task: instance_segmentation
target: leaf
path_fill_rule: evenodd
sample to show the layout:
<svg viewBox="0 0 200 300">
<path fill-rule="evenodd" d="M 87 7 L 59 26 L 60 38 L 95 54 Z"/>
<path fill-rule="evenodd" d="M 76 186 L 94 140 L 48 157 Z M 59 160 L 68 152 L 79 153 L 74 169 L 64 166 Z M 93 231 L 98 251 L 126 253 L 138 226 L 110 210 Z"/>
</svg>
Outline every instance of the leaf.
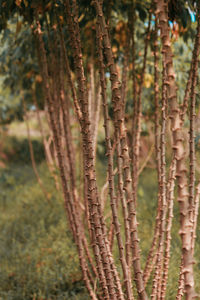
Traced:
<svg viewBox="0 0 200 300">
<path fill-rule="evenodd" d="M 42 81 L 42 77 L 40 75 L 36 75 L 35 80 L 37 81 L 35 82 L 41 83 Z"/>
<path fill-rule="evenodd" d="M 27 78 L 31 78 L 34 72 L 32 71 L 34 70 L 30 70 L 26 75 Z"/>
<path fill-rule="evenodd" d="M 147 16 L 147 14 L 145 10 L 139 5 L 136 5 L 136 9 L 137 9 L 139 14 L 139 18 L 144 22 Z"/>
<path fill-rule="evenodd" d="M 3 39 L 6 40 L 9 36 L 11 32 L 9 28 L 6 28 L 3 32 Z"/>
<path fill-rule="evenodd" d="M 21 7 L 21 4 L 22 0 L 15 0 L 15 4 L 19 7 Z"/>
<path fill-rule="evenodd" d="M 51 2 L 47 3 L 47 5 L 45 7 L 45 11 L 46 11 L 50 10 L 52 6 L 52 2 Z"/>
<path fill-rule="evenodd" d="M 17 36 L 20 31 L 21 31 L 22 23 L 20 20 L 18 23 L 17 21 L 16 30 L 16 34 Z"/>
<path fill-rule="evenodd" d="M 146 75 L 145 73 L 144 84 L 145 88 L 150 88 L 150 87 L 153 82 L 153 76 L 152 75 L 147 73 Z"/>
<path fill-rule="evenodd" d="M 188 10 L 187 10 L 184 8 L 183 8 L 180 14 L 180 17 L 183 27 L 186 28 L 188 20 L 190 21 L 190 16 Z"/>
<path fill-rule="evenodd" d="M 28 7 L 28 1 L 27 0 L 23 0 L 25 7 Z"/>
</svg>

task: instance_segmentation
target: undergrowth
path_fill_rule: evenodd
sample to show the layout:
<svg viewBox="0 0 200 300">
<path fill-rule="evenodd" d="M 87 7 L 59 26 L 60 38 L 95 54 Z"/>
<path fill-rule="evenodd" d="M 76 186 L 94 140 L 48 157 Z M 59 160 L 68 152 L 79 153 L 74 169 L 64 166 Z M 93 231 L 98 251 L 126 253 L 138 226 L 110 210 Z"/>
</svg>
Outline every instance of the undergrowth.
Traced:
<svg viewBox="0 0 200 300">
<path fill-rule="evenodd" d="M 49 174 L 45 163 L 42 159 L 43 155 L 42 148 L 38 141 L 33 143 L 36 155 L 40 157 L 38 165 L 39 172 L 46 189 L 51 196 L 50 203 L 46 202 L 43 194 L 37 182 L 30 163 L 28 151 L 24 151 L 27 147 L 27 141 L 11 139 L 7 143 L 7 161 L 6 168 L 0 170 L 0 208 L 1 212 L 0 225 L 0 300 L 34 300 L 75 299 L 79 300 L 90 299 L 84 285 L 79 266 L 77 251 L 68 228 L 61 194 L 56 191 L 53 181 Z M 138 208 L 139 234 L 141 242 L 142 254 L 142 266 L 144 267 L 147 254 L 150 247 L 154 228 L 154 219 L 156 212 L 156 177 L 155 170 L 146 169 L 140 178 L 140 183 L 138 193 Z M 180 259 L 180 252 L 181 242 L 178 236 L 179 224 L 179 210 L 176 201 L 175 206 L 172 233 L 171 261 L 170 265 L 166 299 L 173 300 L 176 296 Z M 200 257 L 199 234 L 197 231 L 195 276 L 197 285 L 197 292 L 200 288 Z M 105 165 L 103 171 L 99 160 L 97 174 L 103 185 L 105 172 Z M 150 283 L 146 289 L 150 296 Z M 114 251 L 116 260 L 118 251 Z M 109 210 L 108 202 L 105 209 Z"/>
</svg>

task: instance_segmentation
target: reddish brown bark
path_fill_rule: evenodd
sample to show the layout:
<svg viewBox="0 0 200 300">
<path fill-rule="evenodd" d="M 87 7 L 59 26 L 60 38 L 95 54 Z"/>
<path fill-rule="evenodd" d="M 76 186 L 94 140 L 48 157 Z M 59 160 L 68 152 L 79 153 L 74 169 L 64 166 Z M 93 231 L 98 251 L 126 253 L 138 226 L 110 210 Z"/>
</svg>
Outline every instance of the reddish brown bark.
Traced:
<svg viewBox="0 0 200 300">
<path fill-rule="evenodd" d="M 197 31 L 194 48 L 193 53 L 193 59 L 192 64 L 193 62 L 192 73 L 191 89 L 190 100 L 190 120 L 189 141 L 189 149 L 190 169 L 189 190 L 189 209 L 190 217 L 194 223 L 194 217 L 195 205 L 194 201 L 195 195 L 195 165 L 196 161 L 195 146 L 195 119 L 196 113 L 195 109 L 196 105 L 196 89 L 198 73 L 198 67 L 200 48 L 200 3 L 198 3 L 197 20 L 198 24 L 197 27 Z"/>
<path fill-rule="evenodd" d="M 184 162 L 185 152 L 181 130 L 182 124 L 180 116 L 180 110 L 177 102 L 176 91 L 177 89 L 175 81 L 175 76 L 173 66 L 171 43 L 169 36 L 167 5 L 163 0 L 159 1 L 155 1 L 156 7 L 157 8 L 156 13 L 158 17 L 159 23 L 159 27 L 161 31 L 161 37 L 163 48 L 162 52 L 163 54 L 163 59 L 166 63 L 168 84 L 168 95 L 170 111 L 171 126 L 173 141 L 173 149 L 177 164 L 178 193 L 178 200 L 180 207 L 180 216 L 181 228 L 180 233 L 182 241 L 183 269 L 185 283 L 186 299 L 192 299 L 196 297 L 195 289 L 194 284 L 193 263 L 193 259 L 191 243 L 191 235 L 192 225 L 189 214 L 189 202 L 188 195 L 189 197 L 187 186 L 188 186 L 187 179 L 187 170 Z"/>
<path fill-rule="evenodd" d="M 109 126 L 108 121 L 109 123 L 108 107 L 106 93 L 106 86 L 104 66 L 103 59 L 103 55 L 102 48 L 103 50 L 102 41 L 102 34 L 100 34 L 99 27 L 98 29 L 99 24 L 97 24 L 97 41 L 99 56 L 100 74 L 101 86 L 103 105 L 104 121 L 105 133 L 106 145 L 108 161 L 109 190 L 110 198 L 110 203 L 112 211 L 113 223 L 115 230 L 118 245 L 120 261 L 121 262 L 126 289 L 126 293 L 127 299 L 133 299 L 133 295 L 132 291 L 130 274 L 129 270 L 125 256 L 124 249 L 120 227 L 118 216 L 117 202 L 116 193 L 115 195 L 114 176 L 113 162 L 112 149 L 111 140 Z"/>
<path fill-rule="evenodd" d="M 134 112 L 133 116 L 132 143 L 132 176 L 133 192 L 134 202 L 136 206 L 137 204 L 137 197 L 138 175 L 139 165 L 140 143 L 141 134 L 142 110 L 142 91 L 144 80 L 146 68 L 147 54 L 150 34 L 151 20 L 151 10 L 149 13 L 149 19 L 147 31 L 145 41 L 144 50 L 143 61 L 143 65 L 141 73 L 141 80 L 139 86 L 137 97 L 135 99 Z M 134 90 L 135 90 L 135 86 L 134 85 Z M 135 95 L 135 91 L 134 92 L 134 97 Z M 135 83 L 132 84 L 135 85 Z M 134 44 L 134 39 L 133 42 Z"/>
<path fill-rule="evenodd" d="M 147 298 L 143 283 L 142 272 L 140 263 L 140 259 L 139 242 L 137 230 L 137 221 L 135 208 L 133 198 L 133 193 L 131 176 L 130 169 L 130 160 L 127 141 L 126 130 L 123 117 L 123 105 L 121 101 L 121 97 L 120 84 L 116 67 L 114 63 L 108 31 L 104 16 L 99 1 L 92 1 L 93 5 L 95 6 L 97 17 L 97 23 L 99 24 L 101 33 L 103 38 L 104 53 L 107 59 L 110 73 L 111 86 L 112 92 L 112 101 L 115 114 L 114 115 L 114 119 L 115 133 L 117 137 L 119 135 L 122 152 L 123 165 L 125 182 L 124 183 L 124 189 L 126 193 L 127 200 L 129 212 L 129 217 L 131 236 L 132 249 L 133 261 L 133 265 L 135 273 L 135 278 L 137 289 L 138 294 L 140 299 L 147 299 Z"/>
<path fill-rule="evenodd" d="M 157 199 L 158 199 L 156 219 L 154 233 L 152 242 L 147 259 L 144 271 L 144 275 L 143 276 L 145 284 L 146 284 L 150 276 L 154 266 L 154 264 L 156 260 L 156 256 L 155 249 L 157 244 L 159 233 L 160 221 L 160 217 L 161 199 L 160 194 L 161 172 L 161 164 L 160 159 L 161 161 L 160 152 L 160 129 L 159 120 L 160 118 L 159 107 L 159 57 L 158 50 L 157 31 L 158 30 L 157 25 L 157 20 L 155 20 L 154 44 L 154 87 L 155 109 L 155 125 L 154 129 L 155 133 L 155 143 L 156 161 L 158 185 Z"/>
<path fill-rule="evenodd" d="M 83 66 L 82 57 L 78 19 L 76 15 L 73 15 L 70 7 L 69 1 L 66 1 L 66 8 L 69 31 L 71 38 L 71 44 L 73 51 L 73 55 L 78 86 L 79 93 L 78 98 L 83 117 L 82 124 L 82 132 L 85 162 L 85 174 L 87 178 L 87 188 L 90 218 L 91 228 L 93 232 L 93 249 L 97 264 L 97 268 L 105 295 L 109 295 L 110 299 L 116 299 L 117 295 L 123 299 L 123 297 L 120 293 L 120 291 L 116 292 L 115 285 L 116 277 L 113 278 L 113 274 L 112 262 L 109 260 L 113 258 L 109 250 L 109 246 L 106 235 L 106 229 L 98 197 L 98 192 L 96 182 L 96 177 L 94 165 L 94 160 L 93 141 L 91 136 L 88 107 L 88 93 L 85 84 L 85 78 Z M 73 0 L 73 12 L 76 11 L 76 4 Z M 101 262 L 103 266 L 103 270 L 101 266 Z"/>
<path fill-rule="evenodd" d="M 57 154 L 58 156 L 59 167 L 60 171 L 63 191 L 65 203 L 65 205 L 69 220 L 71 223 L 72 230 L 79 254 L 80 264 L 83 274 L 83 278 L 89 293 L 92 299 L 96 300 L 97 298 L 92 289 L 88 275 L 88 267 L 85 260 L 83 247 L 81 239 L 81 234 L 80 225 L 78 222 L 75 210 L 75 206 L 73 205 L 69 189 L 68 182 L 65 171 L 63 157 L 62 157 L 60 141 L 58 137 L 59 133 L 58 128 L 56 125 L 57 117 L 53 108 L 54 105 L 52 100 L 52 96 L 50 92 L 49 86 L 49 82 L 48 67 L 45 50 L 42 38 L 42 33 L 40 24 L 37 16 L 36 15 L 37 21 L 37 29 L 35 30 L 35 34 L 38 40 L 39 50 L 41 60 L 42 64 L 42 69 L 41 71 L 43 79 L 45 96 L 47 100 L 48 110 L 51 122 L 53 132 L 53 136 Z"/>
<path fill-rule="evenodd" d="M 152 295 L 151 298 L 153 299 L 160 298 L 161 288 L 162 273 L 164 246 L 165 231 L 166 219 L 167 208 L 166 189 L 166 156 L 165 152 L 166 148 L 166 122 L 167 100 L 167 91 L 166 64 L 163 60 L 163 70 L 162 79 L 163 83 L 162 88 L 162 105 L 161 122 L 160 145 L 160 189 L 159 187 L 161 202 L 159 219 L 160 217 L 159 232 L 159 241 L 156 261 L 156 265 L 153 283 Z"/>
</svg>

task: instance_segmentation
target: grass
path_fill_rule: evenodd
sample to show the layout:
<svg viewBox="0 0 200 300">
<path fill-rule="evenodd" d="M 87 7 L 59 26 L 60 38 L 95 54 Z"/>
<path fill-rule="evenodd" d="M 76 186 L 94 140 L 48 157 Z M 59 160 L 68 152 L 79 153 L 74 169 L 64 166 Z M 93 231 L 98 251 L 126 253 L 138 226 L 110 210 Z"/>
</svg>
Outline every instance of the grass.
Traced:
<svg viewBox="0 0 200 300">
<path fill-rule="evenodd" d="M 88 295 L 85 290 L 80 270 L 78 257 L 75 246 L 73 243 L 71 234 L 67 226 L 66 217 L 61 197 L 55 190 L 54 184 L 48 173 L 45 163 L 42 162 L 38 165 L 40 174 L 48 191 L 51 195 L 50 204 L 46 202 L 37 182 L 30 163 L 24 163 L 23 157 L 18 156 L 19 160 L 13 159 L 5 169 L 0 170 L 0 208 L 1 212 L 0 225 L 1 236 L 0 241 L 0 299 L 4 300 L 41 299 L 39 300 L 66 299 L 88 299 Z M 21 141 L 22 150 L 24 147 L 24 141 Z M 37 143 L 34 148 L 37 150 Z M 9 140 L 12 144 L 13 139 Z"/>
<path fill-rule="evenodd" d="M 73 243 L 71 234 L 68 228 L 61 195 L 57 192 L 43 160 L 44 156 L 40 142 L 37 140 L 33 143 L 38 163 L 39 172 L 45 186 L 51 196 L 50 204 L 46 202 L 34 175 L 30 161 L 26 140 L 9 137 L 5 144 L 7 159 L 7 167 L 0 170 L 0 208 L 1 212 L 0 225 L 1 236 L 0 241 L 0 300 L 24 300 L 32 299 L 36 300 L 71 299 L 89 299 L 86 289 L 82 280 L 76 248 Z M 144 267 L 146 257 L 152 240 L 154 225 L 154 218 L 156 211 L 156 177 L 155 170 L 146 169 L 140 178 L 138 196 L 138 206 L 139 236 L 141 241 L 142 255 L 142 266 Z M 166 299 L 171 300 L 175 299 L 177 289 L 180 260 L 180 250 L 181 242 L 178 234 L 179 228 L 179 211 L 177 203 L 175 203 L 172 237 L 171 258 Z M 200 291 L 200 246 L 198 233 L 196 249 L 196 259 L 195 272 L 197 287 L 197 291 Z M 105 161 L 103 169 L 99 160 L 96 167 L 100 185 L 102 185 L 105 179 Z M 114 248 L 115 257 L 117 262 L 117 252 Z M 147 289 L 150 295 L 150 284 Z"/>
</svg>

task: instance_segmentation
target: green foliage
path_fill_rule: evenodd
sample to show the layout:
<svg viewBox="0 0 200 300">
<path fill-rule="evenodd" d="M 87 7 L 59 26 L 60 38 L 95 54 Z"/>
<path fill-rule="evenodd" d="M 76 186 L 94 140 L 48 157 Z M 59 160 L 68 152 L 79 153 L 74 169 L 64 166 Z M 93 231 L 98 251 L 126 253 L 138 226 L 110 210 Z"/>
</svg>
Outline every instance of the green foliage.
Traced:
<svg viewBox="0 0 200 300">
<path fill-rule="evenodd" d="M 1 1 L 1 8 L 0 15 L 3 23 L 1 37 L 0 64 L 0 72 L 2 76 L 0 84 L 1 95 L 0 100 L 0 123 L 10 123 L 15 117 L 22 118 L 23 111 L 21 103 L 21 90 L 25 91 L 27 103 L 32 103 L 32 97 L 31 90 L 36 82 L 36 88 L 37 98 L 43 108 L 43 98 L 40 79 L 38 76 L 39 70 L 37 60 L 35 40 L 34 40 L 30 26 L 33 21 L 33 9 L 37 11 L 40 17 L 47 53 L 49 45 L 46 40 L 47 30 L 45 23 L 44 13 L 47 13 L 47 17 L 52 25 L 57 23 L 57 15 L 62 19 L 63 30 L 70 60 L 70 65 L 73 72 L 74 66 L 71 57 L 71 49 L 67 32 L 65 9 L 62 1 L 36 1 L 21 0 L 13 1 Z M 128 13 L 131 13 L 132 5 L 132 1 L 127 1 L 121 0 L 116 3 L 112 1 L 104 2 L 104 10 L 106 18 L 109 18 L 110 34 L 112 37 L 112 44 L 116 62 L 121 68 L 123 63 L 127 31 Z M 179 24 L 179 28 L 173 34 L 184 37 L 176 42 L 181 49 L 175 56 L 175 65 L 177 58 L 181 57 L 187 60 L 188 54 L 188 48 L 190 48 L 191 40 L 194 36 L 195 32 L 194 27 L 191 21 L 191 13 L 195 19 L 195 1 L 177 1 L 171 0 L 169 3 L 169 20 L 174 23 L 170 25 L 174 26 L 175 22 Z M 79 20 L 81 31 L 81 37 L 85 67 L 88 68 L 91 58 L 96 52 L 95 46 L 96 42 L 95 33 L 95 11 L 88 0 L 78 1 L 79 7 Z M 148 0 L 136 1 L 136 70 L 137 77 L 140 74 L 142 66 L 143 41 L 145 36 L 149 11 L 152 2 Z M 152 75 L 153 71 L 152 66 L 153 56 L 149 52 L 147 67 L 147 74 Z M 185 69 L 177 78 L 178 85 L 185 81 Z M 144 105 L 148 107 L 145 102 L 146 94 L 149 95 L 149 91 L 152 87 L 147 84 L 147 89 L 144 93 Z M 152 112 L 152 108 L 150 104 L 148 112 Z M 153 45 L 152 36 L 149 44 Z M 154 23 L 154 16 L 152 22 L 152 27 Z M 141 81 L 137 78 L 139 85 Z"/>
<path fill-rule="evenodd" d="M 0 245 L 0 297 L 5 300 L 38 299 L 48 300 L 53 299 L 89 299 L 82 280 L 77 251 L 67 224 L 62 197 L 57 191 L 44 163 L 38 164 L 39 172 L 46 189 L 51 196 L 50 203 L 47 203 L 37 182 L 30 164 L 24 164 L 25 158 L 16 163 L 21 154 L 15 150 L 16 159 L 8 164 L 6 169 L 0 170 L 0 208 L 1 212 L 0 227 L 1 234 Z M 156 206 L 157 183 L 155 170 L 147 168 L 140 177 L 140 182 L 138 192 L 138 206 L 139 236 L 141 241 L 142 255 L 142 265 L 144 266 L 153 235 Z M 179 205 L 175 203 L 174 218 L 172 232 L 172 243 L 168 285 L 167 290 L 167 299 L 171 300 L 175 299 L 177 287 L 177 280 L 179 271 L 180 249 L 181 242 L 178 234 L 179 226 Z M 105 176 L 105 161 L 101 161 L 102 155 L 97 155 L 97 172 L 99 188 L 104 184 Z M 10 149 L 21 148 L 21 153 L 24 146 L 24 141 L 10 138 L 4 143 L 7 156 Z M 200 287 L 199 262 L 195 266 L 197 291 Z M 200 261 L 199 253 L 200 237 L 198 233 L 195 257 L 198 262 Z M 106 206 L 107 224 L 112 223 L 109 215 L 109 199 Z M 114 252 L 117 266 L 120 267 L 116 246 Z M 146 289 L 150 294 L 150 288 Z"/>
<path fill-rule="evenodd" d="M 0 298 L 3 299 L 72 299 L 88 299 L 82 280 L 77 252 L 70 232 L 67 228 L 67 224 L 65 214 L 61 200 L 61 195 L 56 192 L 52 180 L 49 176 L 45 165 L 43 164 L 39 168 L 44 183 L 51 195 L 51 199 L 50 204 L 46 202 L 33 174 L 32 167 L 27 165 L 22 164 L 18 166 L 12 164 L 5 170 L 1 170 L 0 175 L 0 207 L 1 211 L 0 228 L 1 232 L 0 249 L 0 262 L 1 266 L 0 275 Z"/>
<path fill-rule="evenodd" d="M 27 138 L 18 138 L 14 136 L 12 136 L 7 139 L 5 139 L 2 150 L 6 155 L 8 161 L 12 163 L 19 164 L 31 164 L 30 154 L 28 140 Z M 39 163 L 44 159 L 44 152 L 43 145 L 41 141 L 37 139 L 33 139 L 32 142 L 33 147 L 34 151 L 35 160 Z"/>
<path fill-rule="evenodd" d="M 33 140 L 33 146 L 36 160 L 42 180 L 51 198 L 50 203 L 46 203 L 32 170 L 27 139 L 13 137 L 6 140 L 3 146 L 9 165 L 6 169 L 0 170 L 0 207 L 2 212 L 0 222 L 0 228 L 2 235 L 0 242 L 0 298 L 5 299 L 88 299 L 88 295 L 85 290 L 80 271 L 77 251 L 66 223 L 66 219 L 61 195 L 55 191 L 54 184 L 43 161 L 44 157 L 43 147 L 38 139 Z M 39 70 L 36 57 L 34 40 L 31 33 L 30 24 L 33 20 L 33 7 L 39 13 L 44 33 L 44 42 L 48 53 L 47 33 L 44 21 L 44 12 L 48 12 L 48 16 L 52 23 L 56 22 L 55 11 L 63 18 L 63 30 L 68 48 L 68 55 L 71 57 L 64 10 L 62 1 L 56 1 L 57 6 L 53 6 L 53 1 L 8 0 L 10 1 L 0 1 L 0 30 L 3 29 L 1 37 L 0 64 L 2 78 L 0 84 L 0 123 L 9 123 L 16 118 L 21 119 L 23 112 L 21 101 L 21 90 L 25 91 L 25 99 L 28 104 L 32 103 L 32 91 L 36 86 L 36 94 L 42 108 L 43 100 Z M 191 59 L 192 41 L 195 31 L 195 27 L 190 20 L 189 8 L 194 12 L 194 1 L 171 1 L 169 3 L 169 20 L 179 24 L 179 32 L 172 31 L 172 38 L 175 56 L 174 62 L 180 102 L 183 100 L 184 90 Z M 151 244 L 156 208 L 157 181 L 155 171 L 147 168 L 140 178 L 138 194 L 138 205 L 139 235 L 141 240 L 143 268 Z M 116 63 L 121 69 L 123 64 L 128 15 L 133 1 L 120 0 L 115 3 L 111 1 L 105 1 L 104 11 L 109 20 L 112 43 Z M 90 0 L 78 1 L 84 64 L 86 68 L 89 64 L 91 57 L 95 52 L 95 39 L 94 28 L 95 22 L 94 8 L 90 6 Z M 150 1 L 136 1 L 136 67 L 137 85 L 140 85 L 143 58 L 144 40 L 147 24 Z M 175 299 L 177 287 L 179 269 L 177 267 L 180 263 L 180 240 L 178 236 L 179 224 L 179 207 L 175 203 L 175 215 L 172 233 L 172 246 L 167 299 Z M 143 97 L 142 102 L 145 121 L 154 114 L 154 107 L 152 94 L 153 73 L 152 34 L 150 44 L 152 48 L 148 51 L 146 74 L 144 80 Z M 106 166 L 104 132 L 100 131 L 98 137 L 99 141 L 97 147 L 97 175 L 99 188 L 105 183 L 106 173 Z M 129 80 L 126 107 L 127 128 L 130 128 L 133 105 L 131 82 Z M 113 119 L 113 110 L 110 99 L 111 90 L 108 82 L 109 114 Z M 107 202 L 105 209 L 107 217 L 107 225 L 111 224 L 110 207 Z M 197 288 L 200 288 L 199 264 L 195 264 Z M 142 136 L 149 135 L 147 123 L 142 123 Z M 199 235 L 196 250 L 196 258 L 200 261 L 199 240 Z M 119 266 L 116 246 L 114 250 L 116 262 Z M 73 63 L 70 59 L 71 68 L 73 73 Z M 176 40 L 176 34 L 183 37 Z M 199 134 L 195 142 L 199 144 Z"/>
</svg>

